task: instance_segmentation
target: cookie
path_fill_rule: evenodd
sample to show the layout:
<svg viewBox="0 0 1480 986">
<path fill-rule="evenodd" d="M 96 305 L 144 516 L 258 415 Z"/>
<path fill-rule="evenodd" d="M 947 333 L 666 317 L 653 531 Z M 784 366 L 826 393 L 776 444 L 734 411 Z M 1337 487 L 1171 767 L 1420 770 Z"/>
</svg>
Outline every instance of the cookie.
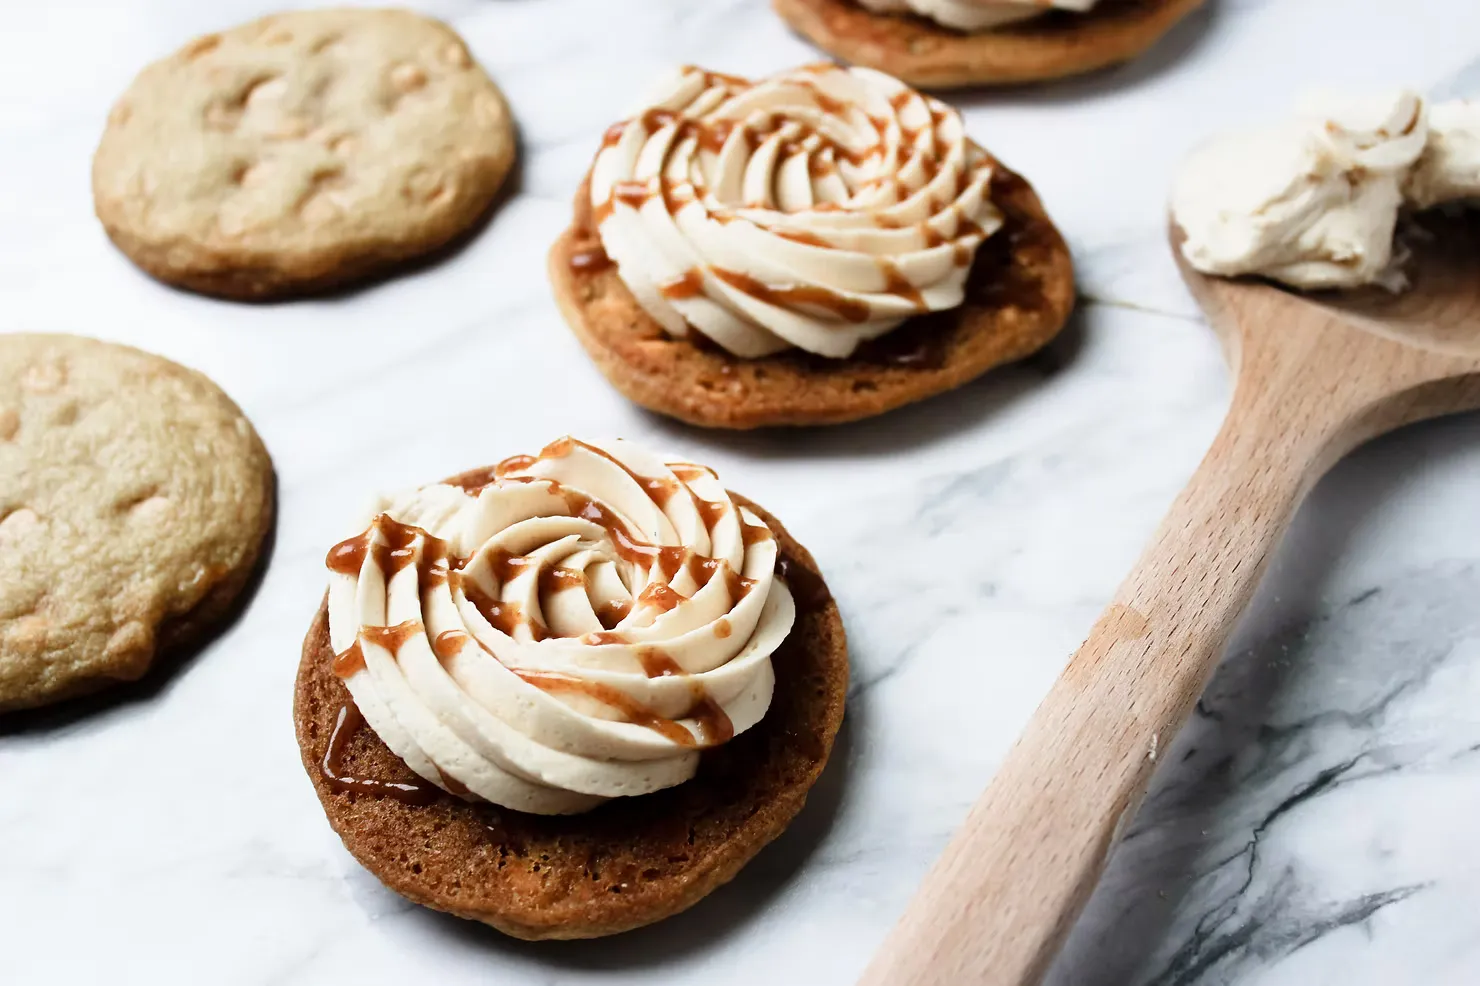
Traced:
<svg viewBox="0 0 1480 986">
<path fill-rule="evenodd" d="M 0 711 L 37 706 L 141 677 L 159 655 L 197 643 L 228 616 L 251 574 L 274 518 L 273 470 L 267 453 L 251 425 L 232 401 L 205 376 L 157 356 L 120 345 L 67 335 L 0 335 L 0 567 L 7 575 L 0 583 Z"/>
<path fill-rule="evenodd" d="M 917 317 L 844 359 L 829 359 L 793 350 L 754 359 L 739 359 L 697 337 L 672 338 L 638 304 L 604 253 L 594 229 L 587 187 L 577 192 L 573 225 L 553 244 L 548 266 L 556 300 L 571 329 L 608 380 L 626 397 L 645 408 L 700 426 L 738 429 L 840 423 L 870 417 L 960 386 L 995 367 L 1025 358 L 1049 343 L 1066 324 L 1076 297 L 1069 249 L 1027 181 L 998 164 L 992 178 L 991 198 L 1003 214 L 1003 226 L 979 247 L 966 281 L 966 303 L 955 309 Z"/>
<path fill-rule="evenodd" d="M 973 33 L 961 33 L 922 17 L 873 13 L 852 0 L 773 0 L 773 7 L 791 27 L 826 52 L 852 64 L 876 68 L 918 87 L 940 89 L 1045 81 L 1085 73 L 1133 59 L 1149 49 L 1178 22 L 1201 6 L 1204 0 L 1103 0 L 1088 13 L 1057 11 L 1015 25 Z"/>
<path fill-rule="evenodd" d="M 527 939 L 598 937 L 646 925 L 689 907 L 727 881 L 794 818 L 825 764 L 842 719 L 848 675 L 846 645 L 839 613 L 810 555 L 759 507 L 731 493 L 734 503 L 755 512 L 779 542 L 779 573 L 789 584 L 797 613 L 790 632 L 771 657 L 776 680 L 769 708 L 757 724 L 702 754 L 695 776 L 679 785 L 637 797 L 618 797 L 577 815 L 533 815 L 429 789 L 352 711 L 355 707 L 335 668 L 326 598 L 304 641 L 293 712 L 303 762 L 332 825 L 352 854 L 389 887 L 416 902 L 490 925 L 509 935 Z M 493 470 L 475 470 L 447 482 L 472 486 L 488 481 Z M 426 790 L 424 798 L 387 797 L 388 790 Z"/>
<path fill-rule="evenodd" d="M 211 295 L 242 299 L 272 298 L 320 291 L 377 274 L 441 247 L 475 226 L 490 206 L 515 160 L 515 134 L 504 98 L 453 31 L 442 23 L 402 10 L 336 9 L 279 14 L 200 38 L 143 70 L 113 108 L 93 162 L 95 210 L 112 240 L 139 267 L 164 282 Z"/>
</svg>

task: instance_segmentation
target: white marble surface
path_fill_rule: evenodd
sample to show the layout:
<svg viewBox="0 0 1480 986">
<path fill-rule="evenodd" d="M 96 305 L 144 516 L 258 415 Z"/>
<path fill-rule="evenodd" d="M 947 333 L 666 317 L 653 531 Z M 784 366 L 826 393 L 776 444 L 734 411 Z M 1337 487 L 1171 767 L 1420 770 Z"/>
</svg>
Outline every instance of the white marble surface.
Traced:
<svg viewBox="0 0 1480 986">
<path fill-rule="evenodd" d="M 659 70 L 678 60 L 754 74 L 816 57 L 756 0 L 443 0 L 426 6 L 455 24 L 509 95 L 524 138 L 521 188 L 469 247 L 441 265 L 334 299 L 257 307 L 173 293 L 139 274 L 111 247 L 91 214 L 88 163 L 110 102 L 142 64 L 197 34 L 273 7 L 253 0 L 54 0 L 7 5 L 0 40 L 0 329 L 77 332 L 132 342 L 207 371 L 247 409 L 275 457 L 282 511 L 270 570 L 243 619 L 183 669 L 97 713 L 0 722 L 0 980 L 9 983 L 850 983 L 1125 571 L 1213 433 L 1229 392 L 1218 349 L 1177 280 L 1164 246 L 1162 203 L 1175 160 L 1202 133 L 1279 112 L 1297 89 L 1315 84 L 1444 84 L 1480 57 L 1480 7 L 1471 0 L 1215 0 L 1142 63 L 1080 82 L 965 98 L 970 132 L 1034 181 L 1077 252 L 1083 301 L 1069 340 L 1047 357 L 885 419 L 831 430 L 735 436 L 681 428 L 624 404 L 587 362 L 550 303 L 542 263 L 601 130 Z M 783 518 L 819 558 L 845 611 L 855 666 L 849 718 L 837 755 L 803 817 L 732 885 L 672 922 L 608 942 L 527 946 L 402 902 L 360 869 L 329 830 L 299 763 L 288 713 L 299 642 L 321 594 L 323 550 L 364 497 L 536 447 L 564 432 L 633 437 L 705 460 Z M 1177 743 L 1054 976 L 1055 986 L 1480 983 L 1480 615 L 1479 418 L 1418 427 L 1357 453 L 1313 493 L 1193 725 Z"/>
</svg>

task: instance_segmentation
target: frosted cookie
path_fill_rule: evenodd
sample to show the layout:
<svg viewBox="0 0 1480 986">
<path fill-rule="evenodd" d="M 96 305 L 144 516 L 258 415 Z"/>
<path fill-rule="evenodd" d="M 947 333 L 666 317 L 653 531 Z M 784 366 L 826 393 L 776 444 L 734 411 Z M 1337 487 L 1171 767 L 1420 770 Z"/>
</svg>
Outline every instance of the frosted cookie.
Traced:
<svg viewBox="0 0 1480 986">
<path fill-rule="evenodd" d="M 198 373 L 136 349 L 70 335 L 0 335 L 0 572 L 0 711 L 37 706 L 143 676 L 157 656 L 200 640 L 227 617 L 251 573 L 273 520 L 273 472 L 267 453 L 249 422 L 220 388 Z"/>
<path fill-rule="evenodd" d="M 811 557 L 768 513 L 726 489 L 703 465 L 662 459 L 622 441 L 595 445 L 564 438 L 534 456 L 521 456 L 388 499 L 362 531 L 328 550 L 329 591 L 304 643 L 294 703 L 302 759 L 331 822 L 351 853 L 391 888 L 411 899 L 528 939 L 596 937 L 639 927 L 687 908 L 730 878 L 793 819 L 825 764 L 842 718 L 848 671 L 841 618 Z"/>
<path fill-rule="evenodd" d="M 196 40 L 143 70 L 112 110 L 92 166 L 95 208 L 110 237 L 136 264 L 162 281 L 209 294 L 235 298 L 265 298 L 317 291 L 379 273 L 446 244 L 475 224 L 489 207 L 514 162 L 516 137 L 504 99 L 455 33 L 442 23 L 402 10 L 342 9 L 283 13 Z"/>
<path fill-rule="evenodd" d="M 689 67 L 674 74 L 635 115 L 608 130 L 587 181 L 577 195 L 573 223 L 552 248 L 548 270 L 565 319 L 603 372 L 622 393 L 643 406 L 700 425 L 732 428 L 833 423 L 863 418 L 957 387 L 996 366 L 1026 357 L 1049 342 L 1064 327 L 1074 303 L 1073 268 L 1067 247 L 1029 185 L 969 140 L 957 111 L 873 70 L 813 64 L 754 83 Z"/>
<path fill-rule="evenodd" d="M 772 0 L 776 11 L 798 32 L 829 53 L 851 63 L 882 70 L 916 86 L 935 88 L 1014 84 L 1055 79 L 1100 69 L 1140 56 L 1189 13 L 1201 6 L 1204 0 Z"/>
</svg>

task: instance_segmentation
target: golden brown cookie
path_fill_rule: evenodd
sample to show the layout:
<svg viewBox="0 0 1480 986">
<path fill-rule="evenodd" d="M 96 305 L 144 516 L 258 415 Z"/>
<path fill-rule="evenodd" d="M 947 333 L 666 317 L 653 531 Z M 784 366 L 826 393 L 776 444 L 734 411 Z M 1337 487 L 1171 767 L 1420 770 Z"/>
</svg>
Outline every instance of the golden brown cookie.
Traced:
<svg viewBox="0 0 1480 986">
<path fill-rule="evenodd" d="M 956 309 L 915 318 L 845 359 L 827 359 L 793 350 L 757 359 L 740 359 L 698 338 L 673 339 L 638 305 L 602 251 L 592 224 L 587 186 L 577 192 L 573 225 L 554 243 L 548 262 L 556 300 L 572 329 L 603 373 L 623 395 L 646 408 L 701 426 L 743 429 L 768 426 L 829 424 L 867 418 L 957 387 L 993 368 L 1031 355 L 1052 340 L 1067 322 L 1075 301 L 1072 261 L 1067 246 L 1026 181 L 999 165 L 993 177 L 992 199 L 1004 213 L 1004 226 L 980 247 L 967 280 L 965 304 Z"/>
<path fill-rule="evenodd" d="M 850 63 L 880 70 L 918 87 L 941 89 L 983 85 L 1001 85 L 1057 79 L 1111 66 L 1141 55 L 1205 0 L 1105 0 L 1087 13 L 1060 11 L 1004 28 L 965 34 L 918 16 L 873 13 L 852 0 L 773 0 L 773 6 L 791 27 L 825 51 Z"/>
<path fill-rule="evenodd" d="M 450 27 L 403 10 L 340 9 L 283 13 L 200 38 L 143 70 L 113 109 L 93 163 L 94 206 L 110 237 L 136 264 L 162 281 L 208 294 L 245 299 L 308 293 L 366 277 L 442 246 L 475 225 L 490 205 L 515 160 L 515 139 L 511 118 L 501 94 Z"/>
<path fill-rule="evenodd" d="M 676 787 L 639 797 L 616 799 L 582 815 L 535 816 L 440 794 L 425 804 L 412 804 L 377 794 L 334 791 L 322 769 L 350 695 L 333 672 L 326 603 L 321 606 L 305 640 L 295 693 L 294 718 L 303 762 L 332 825 L 352 854 L 388 886 L 415 902 L 488 924 L 509 935 L 527 939 L 597 938 L 649 924 L 688 908 L 731 878 L 796 816 L 826 763 L 843 715 L 849 668 L 841 618 L 811 556 L 770 515 L 743 497 L 731 496 L 765 520 L 781 544 L 779 572 L 788 581 L 798 606 L 792 631 L 772 658 L 777 681 L 771 705 L 762 721 L 730 742 L 706 752 L 696 777 Z M 417 778 L 368 727 L 339 738 L 338 774 L 406 785 Z M 486 469 L 463 475 L 486 478 Z"/>
<path fill-rule="evenodd" d="M 273 471 L 266 450 L 245 416 L 215 384 L 195 371 L 129 347 L 66 335 L 0 335 L 0 572 L 0 711 L 37 706 L 143 676 L 158 655 L 198 640 L 225 617 L 247 582 L 273 521 Z"/>
</svg>

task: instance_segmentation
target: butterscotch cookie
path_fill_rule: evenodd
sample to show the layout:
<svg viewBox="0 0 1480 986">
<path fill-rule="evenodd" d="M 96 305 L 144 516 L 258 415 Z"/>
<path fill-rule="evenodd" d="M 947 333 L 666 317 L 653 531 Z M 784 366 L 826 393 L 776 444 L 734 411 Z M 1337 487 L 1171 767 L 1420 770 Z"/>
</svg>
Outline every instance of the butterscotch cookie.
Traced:
<svg viewBox="0 0 1480 986">
<path fill-rule="evenodd" d="M 0 335 L 0 572 L 0 711 L 36 706 L 141 677 L 157 656 L 201 639 L 227 616 L 250 575 L 273 520 L 273 473 L 267 453 L 248 420 L 220 389 L 201 374 L 140 350 L 72 335 Z"/>
<path fill-rule="evenodd" d="M 947 0 L 924 5 L 908 0 L 876 0 L 864 6 L 856 0 L 773 0 L 774 9 L 798 32 L 830 54 L 854 64 L 876 68 L 917 86 L 937 89 L 1036 82 L 1080 74 L 1124 62 L 1143 54 L 1183 18 L 1202 5 L 1202 0 L 1057 0 L 1058 10 L 1043 11 L 1050 4 L 1018 0 L 987 4 L 976 0 Z M 964 7 L 969 19 L 961 20 L 945 16 L 938 20 L 912 13 L 875 12 L 870 6 L 883 10 L 934 11 L 938 14 Z M 1015 5 L 1029 13 L 1030 19 L 1014 19 L 1009 13 Z M 990 24 L 982 29 L 962 30 L 966 24 Z"/>
<path fill-rule="evenodd" d="M 295 695 L 295 725 L 305 767 L 333 826 L 353 855 L 391 888 L 413 900 L 528 939 L 599 937 L 644 925 L 687 908 L 728 880 L 795 817 L 828 758 L 843 712 L 848 673 L 841 619 L 812 558 L 766 511 L 726 490 L 707 468 L 664 461 L 620 441 L 597 446 L 566 439 L 542 451 L 392 499 L 365 532 L 330 550 L 331 588 L 305 639 Z"/>
<path fill-rule="evenodd" d="M 489 207 L 515 160 L 515 139 L 511 118 L 501 94 L 453 31 L 438 21 L 400 10 L 341 9 L 282 13 L 199 39 L 145 69 L 113 108 L 92 165 L 96 213 L 119 248 L 144 270 L 163 281 L 208 294 L 247 299 L 310 293 L 378 273 L 434 250 L 472 227 Z"/>
<path fill-rule="evenodd" d="M 756 84 L 687 68 L 655 103 L 689 109 L 651 109 L 609 130 L 591 175 L 576 196 L 574 223 L 552 248 L 548 265 L 555 297 L 570 326 L 603 373 L 625 396 L 647 408 L 699 425 L 731 428 L 836 423 L 864 418 L 952 389 L 999 365 L 1026 357 L 1048 343 L 1066 324 L 1075 296 L 1070 252 L 1029 185 L 967 139 L 956 111 L 874 71 L 812 65 Z M 660 178 L 647 172 L 650 141 L 665 141 L 677 129 Z"/>
</svg>

